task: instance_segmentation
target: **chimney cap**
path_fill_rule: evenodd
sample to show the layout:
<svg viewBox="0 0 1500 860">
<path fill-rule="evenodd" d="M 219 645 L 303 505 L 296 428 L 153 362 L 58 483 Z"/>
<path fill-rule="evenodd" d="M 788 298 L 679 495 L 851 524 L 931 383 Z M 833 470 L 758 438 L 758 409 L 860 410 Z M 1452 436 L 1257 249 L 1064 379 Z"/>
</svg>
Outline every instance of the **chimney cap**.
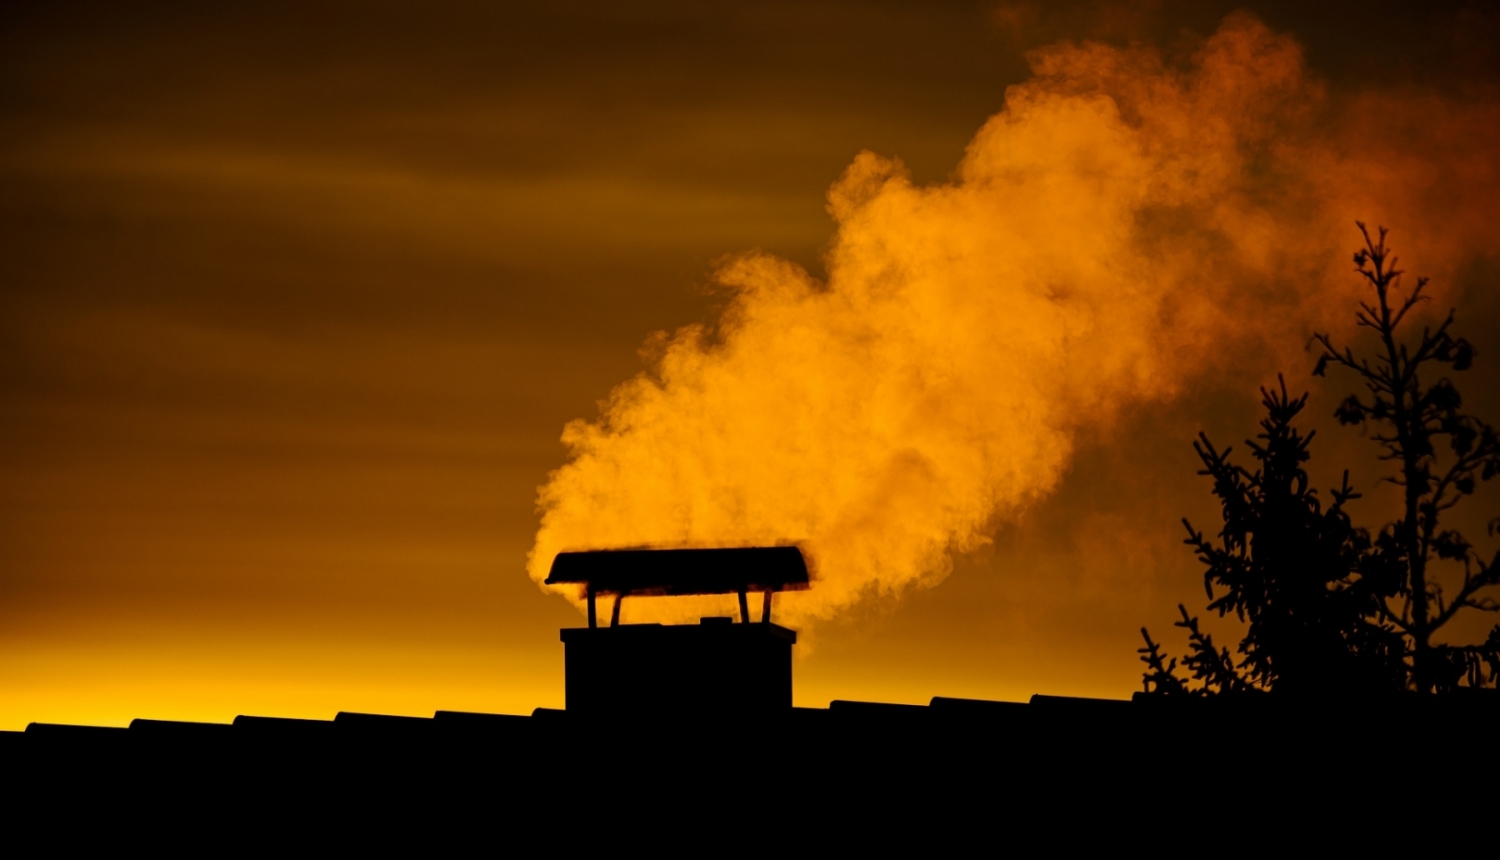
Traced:
<svg viewBox="0 0 1500 860">
<path fill-rule="evenodd" d="M 551 585 L 573 583 L 586 585 L 591 593 L 601 595 L 701 595 L 807 589 L 810 583 L 808 569 L 800 549 L 794 546 L 675 549 L 641 549 L 565 552 L 557 554 L 545 583 Z"/>
</svg>

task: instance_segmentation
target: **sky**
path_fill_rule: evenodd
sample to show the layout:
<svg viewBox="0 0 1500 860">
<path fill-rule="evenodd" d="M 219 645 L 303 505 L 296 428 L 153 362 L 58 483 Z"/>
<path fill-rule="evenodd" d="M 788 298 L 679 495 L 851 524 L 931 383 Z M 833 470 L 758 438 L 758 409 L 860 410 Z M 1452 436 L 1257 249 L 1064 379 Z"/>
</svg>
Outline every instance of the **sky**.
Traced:
<svg viewBox="0 0 1500 860">
<path fill-rule="evenodd" d="M 561 627 L 582 623 L 575 605 L 532 581 L 558 547 L 803 540 L 825 578 L 787 616 L 799 632 L 796 702 L 1129 694 L 1140 686 L 1139 627 L 1174 646 L 1175 605 L 1203 606 L 1202 571 L 1182 540 L 1182 516 L 1213 529 L 1217 515 L 1190 445 L 1198 431 L 1241 450 L 1257 419 L 1258 387 L 1276 379 L 1312 393 L 1313 478 L 1325 487 L 1346 467 L 1368 492 L 1354 516 L 1377 527 L 1389 509 L 1370 441 L 1328 419 L 1352 381 L 1309 377 L 1314 329 L 1353 338 L 1355 218 L 1383 222 L 1480 354 L 1460 386 L 1479 415 L 1500 420 L 1500 228 L 1486 223 L 1500 184 L 1500 12 L 1479 3 L 1162 3 L 555 3 L 522 8 L 480 3 L 6 4 L 0 28 L 0 730 L 38 721 L 125 724 L 133 717 L 226 720 L 239 713 L 327 718 L 339 710 L 428 715 L 436 709 L 522 713 L 563 704 Z M 1475 501 L 1474 524 L 1497 504 L 1490 490 Z"/>
</svg>

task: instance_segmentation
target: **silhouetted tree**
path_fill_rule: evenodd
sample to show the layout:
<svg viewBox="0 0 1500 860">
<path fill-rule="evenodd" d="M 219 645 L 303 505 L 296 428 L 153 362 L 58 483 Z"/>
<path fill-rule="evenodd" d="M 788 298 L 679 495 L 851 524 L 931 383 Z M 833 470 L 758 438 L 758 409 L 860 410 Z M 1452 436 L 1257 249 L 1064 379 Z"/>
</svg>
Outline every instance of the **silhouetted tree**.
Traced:
<svg viewBox="0 0 1500 860">
<path fill-rule="evenodd" d="M 1293 424 L 1308 397 L 1290 398 L 1283 379 L 1279 392 L 1262 389 L 1266 416 L 1250 449 L 1258 467 L 1252 472 L 1233 463 L 1202 434 L 1194 445 L 1222 508 L 1224 524 L 1215 543 L 1185 521 L 1191 544 L 1204 564 L 1209 607 L 1223 616 L 1232 612 L 1248 625 L 1235 661 L 1228 648 L 1217 648 L 1182 604 L 1177 625 L 1189 632 L 1189 653 L 1182 661 L 1185 678 L 1143 627 L 1146 693 L 1201 695 L 1274 690 L 1300 694 L 1452 690 L 1461 685 L 1494 686 L 1500 677 L 1500 624 L 1482 644 L 1434 644 L 1432 635 L 1464 608 L 1493 611 L 1500 607 L 1484 591 L 1500 582 L 1500 551 L 1487 562 L 1457 530 L 1439 528 L 1439 519 L 1482 481 L 1500 473 L 1500 440 L 1492 427 L 1461 411 L 1461 397 L 1446 376 L 1424 385 L 1421 374 L 1428 368 L 1468 369 L 1475 354 L 1470 344 L 1449 334 L 1454 314 L 1411 346 L 1400 342 L 1396 331 L 1412 309 L 1424 301 L 1425 278 L 1405 297 L 1398 296 L 1400 277 L 1382 227 L 1376 240 L 1359 224 L 1365 245 L 1354 257 L 1358 272 L 1375 290 L 1375 302 L 1361 302 L 1358 323 L 1378 333 L 1383 353 L 1372 361 L 1337 349 L 1326 334 L 1314 336 L 1324 351 L 1313 373 L 1322 376 L 1330 364 L 1351 369 L 1365 382 L 1371 398 L 1348 397 L 1334 413 L 1343 424 L 1376 424 L 1372 437 L 1396 470 L 1387 480 L 1404 488 L 1404 514 L 1372 537 L 1353 525 L 1344 507 L 1359 496 L 1349 485 L 1347 470 L 1325 511 L 1303 468 L 1314 433 L 1303 437 Z M 1462 566 L 1462 583 L 1450 602 L 1431 568 L 1436 560 Z M 1452 456 L 1439 454 L 1438 441 L 1446 441 Z M 1499 517 L 1488 524 L 1491 536 L 1500 526 Z"/>
<path fill-rule="evenodd" d="M 1370 621 L 1378 603 L 1360 571 L 1360 561 L 1371 545 L 1367 534 L 1352 525 L 1344 505 L 1359 495 L 1349 487 L 1347 473 L 1325 509 L 1303 468 L 1314 433 L 1303 436 L 1292 423 L 1306 405 L 1307 395 L 1291 398 L 1282 379 L 1279 391 L 1261 390 L 1266 416 L 1260 423 L 1262 433 L 1247 443 L 1258 466 L 1253 472 L 1230 461 L 1231 448 L 1221 451 L 1202 433 L 1193 446 L 1205 468 L 1199 473 L 1212 478 L 1224 519 L 1216 543 L 1184 520 L 1189 543 L 1205 566 L 1204 582 L 1210 609 L 1222 616 L 1232 613 L 1248 625 L 1235 661 L 1227 648 L 1218 648 L 1182 605 L 1177 625 L 1189 632 L 1189 652 L 1182 662 L 1190 677 L 1178 678 L 1176 659 L 1168 660 L 1143 627 L 1146 691 L 1169 694 L 1212 694 L 1275 690 L 1302 693 L 1399 689 L 1399 639 L 1390 628 Z"/>
<path fill-rule="evenodd" d="M 1500 551 L 1485 560 L 1462 533 L 1441 526 L 1446 513 L 1475 491 L 1477 481 L 1486 481 L 1500 473 L 1500 441 L 1493 427 L 1462 410 L 1462 396 L 1447 376 L 1424 380 L 1426 373 L 1468 370 L 1475 354 L 1468 341 L 1449 334 L 1455 317 L 1453 310 L 1436 329 L 1424 328 L 1414 345 L 1403 342 L 1396 333 L 1411 311 L 1425 301 L 1426 278 L 1419 278 L 1411 292 L 1400 296 L 1401 271 L 1386 241 L 1387 230 L 1382 227 L 1374 239 L 1361 222 L 1364 247 L 1353 256 L 1359 273 L 1375 291 L 1375 302 L 1361 302 L 1358 324 L 1377 333 L 1381 347 L 1373 360 L 1337 348 L 1326 333 L 1315 336 L 1324 349 L 1313 373 L 1321 376 L 1330 365 L 1352 370 L 1366 386 L 1368 398 L 1352 394 L 1334 412 L 1341 424 L 1373 427 L 1370 437 L 1382 447 L 1381 459 L 1392 463 L 1395 473 L 1383 479 L 1403 488 L 1402 516 L 1383 527 L 1360 565 L 1366 577 L 1379 583 L 1378 618 L 1402 632 L 1408 686 L 1420 692 L 1447 691 L 1461 685 L 1494 686 L 1500 677 L 1500 625 L 1494 626 L 1485 642 L 1466 646 L 1433 642 L 1435 634 L 1465 608 L 1493 612 L 1500 608 L 1487 590 L 1500 583 Z M 1448 599 L 1435 567 L 1436 562 L 1451 562 L 1462 568 L 1458 590 Z M 1493 537 L 1500 521 L 1490 519 L 1488 531 Z"/>
</svg>

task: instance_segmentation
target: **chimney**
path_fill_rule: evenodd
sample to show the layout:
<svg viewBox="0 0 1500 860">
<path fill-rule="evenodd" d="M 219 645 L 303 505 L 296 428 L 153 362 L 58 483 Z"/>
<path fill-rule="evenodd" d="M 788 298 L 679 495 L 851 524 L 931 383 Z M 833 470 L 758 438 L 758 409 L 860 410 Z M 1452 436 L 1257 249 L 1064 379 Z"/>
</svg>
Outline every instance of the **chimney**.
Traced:
<svg viewBox="0 0 1500 860">
<path fill-rule="evenodd" d="M 588 627 L 563 629 L 560 635 L 565 646 L 566 708 L 569 713 L 612 716 L 670 714 L 729 716 L 790 709 L 792 700 L 791 650 L 797 634 L 770 621 L 774 592 L 809 588 L 809 575 L 803 556 L 796 546 L 711 549 L 629 550 L 559 553 L 545 582 L 583 585 L 588 603 Z M 621 602 L 627 597 L 703 595 L 738 594 L 739 617 L 705 617 L 698 625 L 619 624 Z M 598 601 L 602 597 L 611 598 L 609 626 L 598 625 Z M 760 619 L 751 621 L 750 594 L 760 595 Z"/>
</svg>

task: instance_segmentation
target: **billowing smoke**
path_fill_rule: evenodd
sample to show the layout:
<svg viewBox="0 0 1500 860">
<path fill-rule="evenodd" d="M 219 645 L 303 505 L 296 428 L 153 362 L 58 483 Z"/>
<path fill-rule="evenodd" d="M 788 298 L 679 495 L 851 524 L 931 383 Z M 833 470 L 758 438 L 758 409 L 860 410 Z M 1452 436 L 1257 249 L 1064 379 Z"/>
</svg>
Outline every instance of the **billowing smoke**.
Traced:
<svg viewBox="0 0 1500 860">
<path fill-rule="evenodd" d="M 1439 277 L 1478 242 L 1494 240 L 1481 208 L 1495 197 L 1495 111 L 1486 105 L 1450 105 L 1428 94 L 1333 96 L 1305 68 L 1298 44 L 1239 14 L 1179 64 L 1148 49 L 1065 43 L 1032 54 L 1033 79 L 1006 92 L 1004 108 L 981 128 L 949 183 L 914 186 L 899 162 L 861 152 L 828 194 L 837 229 L 822 282 L 792 263 L 759 253 L 733 258 L 716 273 L 731 298 L 719 319 L 653 338 L 649 370 L 614 389 L 597 421 L 572 421 L 563 432 L 572 455 L 540 491 L 541 520 L 529 574 L 543 580 L 556 551 L 581 548 L 799 543 L 816 563 L 816 588 L 780 598 L 780 618 L 803 624 L 865 599 L 889 597 L 945 577 L 952 554 L 977 547 L 998 522 L 1018 516 L 1063 481 L 1077 434 L 1106 429 L 1126 409 L 1179 394 L 1194 378 L 1244 359 L 1295 370 L 1309 361 L 1302 349 L 1311 330 L 1342 326 L 1357 290 L 1348 259 L 1355 217 L 1399 226 L 1406 255 Z M 668 615 L 692 615 L 700 606 L 675 606 Z"/>
</svg>

